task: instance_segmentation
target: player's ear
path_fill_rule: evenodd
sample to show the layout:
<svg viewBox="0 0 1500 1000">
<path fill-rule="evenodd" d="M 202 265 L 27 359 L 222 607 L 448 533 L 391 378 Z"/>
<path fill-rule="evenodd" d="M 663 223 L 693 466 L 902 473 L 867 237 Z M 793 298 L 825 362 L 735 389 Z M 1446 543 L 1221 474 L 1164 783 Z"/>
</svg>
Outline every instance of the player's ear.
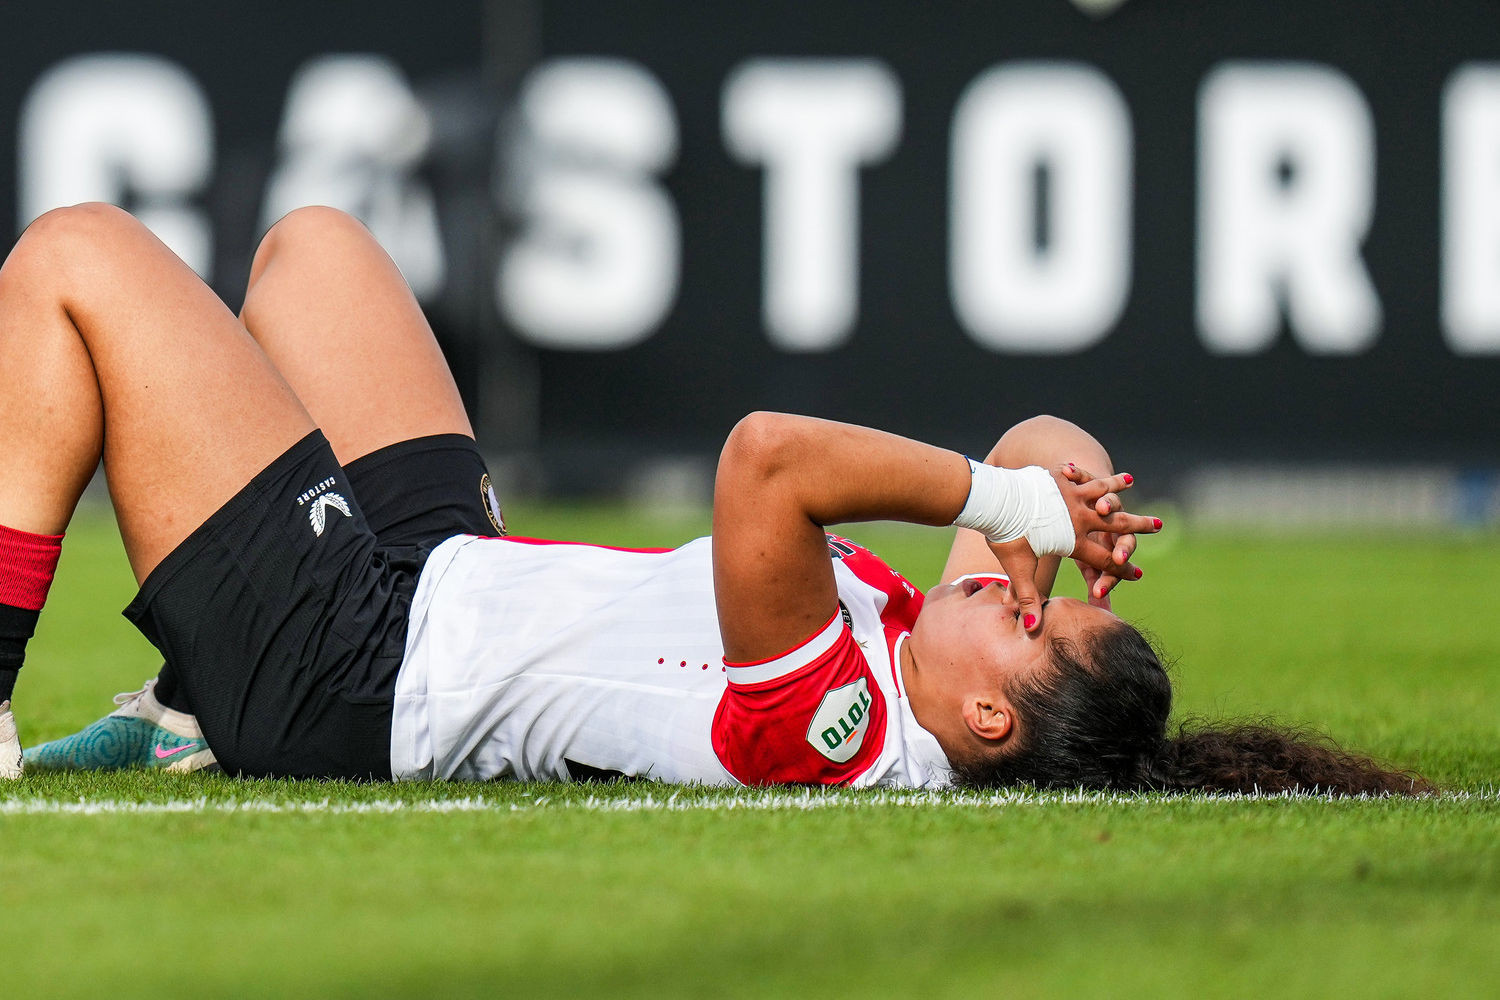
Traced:
<svg viewBox="0 0 1500 1000">
<path fill-rule="evenodd" d="M 963 715 L 966 726 L 975 735 L 984 740 L 996 743 L 1002 742 L 1013 733 L 1014 710 L 1007 700 L 991 695 L 972 695 L 963 704 Z"/>
</svg>

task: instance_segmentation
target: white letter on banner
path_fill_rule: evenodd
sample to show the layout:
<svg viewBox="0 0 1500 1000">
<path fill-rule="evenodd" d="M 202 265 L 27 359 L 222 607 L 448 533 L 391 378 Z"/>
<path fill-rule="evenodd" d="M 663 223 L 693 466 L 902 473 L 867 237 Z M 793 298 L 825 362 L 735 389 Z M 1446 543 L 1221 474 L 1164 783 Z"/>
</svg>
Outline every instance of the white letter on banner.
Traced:
<svg viewBox="0 0 1500 1000">
<path fill-rule="evenodd" d="M 901 135 L 902 117 L 900 82 L 884 64 L 870 60 L 764 59 L 745 63 L 731 73 L 723 94 L 723 129 L 726 146 L 741 162 L 764 165 L 763 310 L 768 335 L 774 344 L 790 351 L 827 351 L 843 344 L 851 334 L 858 313 L 859 168 L 889 156 Z"/>
<path fill-rule="evenodd" d="M 648 338 L 666 317 L 676 297 L 680 278 L 680 228 L 676 207 L 654 177 L 676 161 L 678 142 L 676 118 L 669 96 L 651 72 L 633 63 L 613 58 L 573 58 L 550 61 L 531 73 L 523 84 L 520 100 L 522 145 L 515 153 L 520 179 L 511 195 L 522 218 L 523 232 L 501 257 L 496 288 L 499 308 L 520 337 L 547 348 L 607 350 L 627 347 Z"/>
<path fill-rule="evenodd" d="M 280 160 L 268 183 L 260 221 L 264 230 L 293 209 L 308 205 L 326 205 L 346 211 L 363 221 L 391 255 L 418 298 L 428 298 L 440 291 L 445 277 L 445 259 L 432 191 L 412 175 L 428 152 L 431 132 L 427 114 L 413 95 L 401 69 L 389 59 L 375 55 L 339 55 L 314 58 L 298 68 L 289 85 L 278 140 Z"/>
<path fill-rule="evenodd" d="M 1070 353 L 1085 350 L 1106 336 L 1123 311 L 1130 287 L 1133 134 L 1128 107 L 1115 84 L 1093 67 L 1064 63 L 1020 63 L 990 69 L 974 80 L 959 99 L 951 129 L 950 287 L 957 316 L 976 341 L 995 350 L 1036 353 Z"/>
<path fill-rule="evenodd" d="M 1199 229 L 1197 253 L 1197 320 L 1201 339 L 1213 354 L 1247 354 L 1267 350 L 1276 337 L 1284 301 L 1293 337 L 1311 354 L 1355 354 L 1369 349 L 1379 332 L 1382 308 L 1359 252 L 1372 218 L 1374 182 L 1373 116 L 1362 94 L 1348 78 L 1332 68 L 1302 64 L 1227 63 L 1211 71 L 1199 95 Z"/>
<path fill-rule="evenodd" d="M 206 211 L 187 202 L 208 184 L 214 161 L 214 126 L 209 104 L 200 85 L 179 65 L 154 55 L 112 54 L 76 56 L 51 67 L 38 79 L 25 99 L 19 118 L 18 216 L 23 225 L 52 208 L 88 201 L 128 203 L 139 219 L 202 277 L 210 278 L 213 248 L 211 225 Z"/>
<path fill-rule="evenodd" d="M 1457 355 L 1487 355 L 1500 353 L 1500 64 L 1469 64 L 1451 74 L 1443 93 L 1442 256 L 1441 320 L 1446 341 Z"/>
</svg>

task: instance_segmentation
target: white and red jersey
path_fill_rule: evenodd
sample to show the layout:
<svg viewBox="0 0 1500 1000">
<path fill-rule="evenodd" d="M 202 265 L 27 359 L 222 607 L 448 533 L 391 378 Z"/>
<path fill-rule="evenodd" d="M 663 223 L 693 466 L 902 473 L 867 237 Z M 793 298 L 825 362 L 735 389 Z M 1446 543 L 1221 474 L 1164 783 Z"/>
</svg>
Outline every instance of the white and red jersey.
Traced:
<svg viewBox="0 0 1500 1000">
<path fill-rule="evenodd" d="M 749 664 L 725 663 L 712 585 L 711 540 L 705 537 L 673 550 L 631 550 L 520 538 L 464 537 L 449 538 L 430 555 L 414 593 L 405 656 L 396 684 L 391 749 L 393 774 L 399 780 L 436 778 L 554 780 L 613 774 L 707 784 L 796 783 L 924 787 L 948 784 L 951 770 L 936 739 L 916 723 L 902 686 L 899 653 L 921 607 L 922 593 L 867 549 L 830 535 L 840 607 L 815 635 L 776 658 Z"/>
</svg>

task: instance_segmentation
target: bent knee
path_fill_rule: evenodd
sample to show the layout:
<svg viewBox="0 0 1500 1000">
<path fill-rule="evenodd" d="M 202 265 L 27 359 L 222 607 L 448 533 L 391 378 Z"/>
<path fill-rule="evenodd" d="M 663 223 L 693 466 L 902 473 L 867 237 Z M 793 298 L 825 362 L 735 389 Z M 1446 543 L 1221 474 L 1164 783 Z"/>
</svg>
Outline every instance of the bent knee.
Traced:
<svg viewBox="0 0 1500 1000">
<path fill-rule="evenodd" d="M 327 206 L 305 206 L 289 212 L 270 227 L 257 248 L 252 266 L 252 283 L 271 258 L 278 254 L 304 246 L 325 247 L 331 241 L 345 239 L 373 240 L 372 236 L 360 221 L 347 212 Z"/>
<path fill-rule="evenodd" d="M 97 245 L 107 249 L 111 244 L 124 240 L 149 237 L 149 232 L 143 224 L 123 209 L 105 202 L 86 202 L 47 211 L 30 223 L 26 228 L 17 244 L 17 250 L 27 243 L 50 246 L 60 243 L 78 243 L 85 246 Z"/>
<path fill-rule="evenodd" d="M 103 202 L 89 202 L 53 209 L 38 217 L 28 225 L 5 260 L 3 274 L 12 281 L 23 275 L 27 284 L 43 284 L 48 275 L 62 276 L 69 268 L 95 260 L 112 260 L 127 256 L 144 241 L 156 239 L 145 226 L 123 209 Z"/>
</svg>

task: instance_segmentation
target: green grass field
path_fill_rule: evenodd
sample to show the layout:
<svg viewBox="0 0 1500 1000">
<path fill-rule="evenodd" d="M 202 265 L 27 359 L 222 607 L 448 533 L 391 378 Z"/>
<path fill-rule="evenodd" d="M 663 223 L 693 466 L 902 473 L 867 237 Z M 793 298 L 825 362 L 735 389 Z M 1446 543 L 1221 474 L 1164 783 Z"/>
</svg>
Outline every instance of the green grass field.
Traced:
<svg viewBox="0 0 1500 1000">
<path fill-rule="evenodd" d="M 1152 630 L 1175 659 L 1180 711 L 1205 716 L 1275 714 L 1421 770 L 1450 790 L 1428 801 L 1347 801 L 1015 793 L 972 795 L 704 791 L 653 786 L 434 785 L 392 787 L 132 775 L 33 776 L 0 791 L 0 998 L 86 995 L 527 996 L 1221 996 L 1480 997 L 1500 994 L 1500 633 L 1493 594 L 1500 539 L 1491 534 L 1398 539 L 1383 535 L 1245 541 L 1179 527 L 1141 555 L 1147 579 L 1124 590 L 1116 609 Z M 28 743 L 62 735 L 106 712 L 113 692 L 132 689 L 155 671 L 153 652 L 117 614 L 134 592 L 108 516 L 91 510 L 76 522 L 19 691 L 19 720 Z M 509 511 L 519 532 L 635 544 L 675 544 L 707 528 L 705 518 L 645 520 L 609 511 Z M 933 580 L 943 559 L 943 533 L 882 527 L 849 531 L 918 581 Z"/>
</svg>

